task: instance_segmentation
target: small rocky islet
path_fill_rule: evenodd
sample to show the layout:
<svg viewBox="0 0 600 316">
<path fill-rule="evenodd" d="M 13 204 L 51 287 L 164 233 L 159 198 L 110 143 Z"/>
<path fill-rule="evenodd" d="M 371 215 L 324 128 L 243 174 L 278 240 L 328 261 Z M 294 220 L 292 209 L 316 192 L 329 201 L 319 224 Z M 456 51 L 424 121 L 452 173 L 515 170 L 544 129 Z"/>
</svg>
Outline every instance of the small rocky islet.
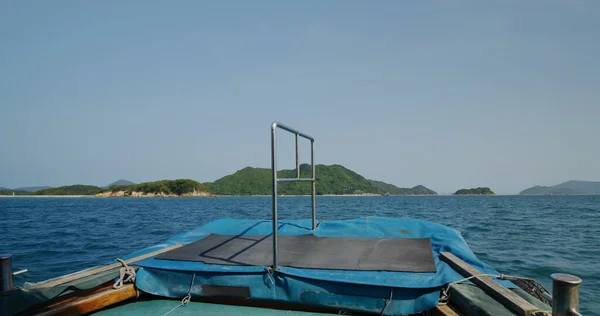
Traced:
<svg viewBox="0 0 600 316">
<path fill-rule="evenodd" d="M 490 188 L 486 187 L 476 187 L 478 188 L 465 189 L 461 189 L 456 191 L 453 195 L 495 195 L 495 194 Z"/>
</svg>

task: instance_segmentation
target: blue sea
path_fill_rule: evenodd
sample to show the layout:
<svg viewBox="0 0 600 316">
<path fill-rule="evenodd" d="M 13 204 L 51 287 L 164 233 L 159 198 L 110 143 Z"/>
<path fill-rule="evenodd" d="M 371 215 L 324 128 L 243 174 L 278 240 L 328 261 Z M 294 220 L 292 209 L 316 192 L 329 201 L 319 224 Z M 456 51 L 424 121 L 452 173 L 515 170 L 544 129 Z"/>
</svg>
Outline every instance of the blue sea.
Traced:
<svg viewBox="0 0 600 316">
<path fill-rule="evenodd" d="M 551 288 L 550 274 L 557 272 L 574 274 L 582 278 L 580 304 L 583 315 L 600 315 L 600 196 L 498 196 L 494 197 L 452 196 L 412 197 L 329 197 L 317 197 L 317 219 L 322 220 L 345 219 L 365 216 L 406 217 L 427 220 L 447 225 L 460 231 L 476 255 L 501 273 L 535 278 L 547 288 Z M 240 218 L 269 219 L 271 215 L 271 197 L 228 197 L 224 198 L 0 198 L 0 253 L 12 253 L 14 269 L 28 268 L 30 272 L 16 277 L 15 282 L 21 284 L 26 281 L 40 281 L 108 262 L 141 248 L 156 244 L 174 235 L 191 229 L 218 218 Z M 309 197 L 280 197 L 280 219 L 309 218 L 311 209 Z"/>
</svg>

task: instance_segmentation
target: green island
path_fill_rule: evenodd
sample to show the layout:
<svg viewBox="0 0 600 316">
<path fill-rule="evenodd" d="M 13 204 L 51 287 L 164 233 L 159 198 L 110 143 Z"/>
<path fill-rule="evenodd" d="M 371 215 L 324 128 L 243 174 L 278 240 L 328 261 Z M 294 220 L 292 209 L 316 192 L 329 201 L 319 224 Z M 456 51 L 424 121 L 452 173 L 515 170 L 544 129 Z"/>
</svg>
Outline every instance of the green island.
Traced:
<svg viewBox="0 0 600 316">
<path fill-rule="evenodd" d="M 210 196 L 208 188 L 204 185 L 196 181 L 188 179 L 179 179 L 175 180 L 164 180 L 137 184 L 123 185 L 113 185 L 106 189 L 102 189 L 99 193 L 94 193 L 99 196 L 140 196 L 144 195 L 155 196 Z"/>
<path fill-rule="evenodd" d="M 102 189 L 96 186 L 88 185 L 81 185 L 77 184 L 79 185 L 74 185 L 43 189 L 35 192 L 36 195 L 94 195 L 101 192 Z"/>
<path fill-rule="evenodd" d="M 35 192 L 0 190 L 0 195 L 28 195 L 93 195 L 101 197 L 118 196 L 223 196 L 237 195 L 242 196 L 271 195 L 271 169 L 247 167 L 232 174 L 223 177 L 213 182 L 202 183 L 188 179 L 165 180 L 135 184 L 124 180 L 120 180 L 106 187 L 102 187 L 87 185 L 74 185 L 43 189 Z M 367 179 L 361 175 L 340 165 L 316 165 L 317 178 L 316 185 L 316 194 L 321 195 L 437 195 L 436 192 L 420 185 L 410 188 L 403 188 L 384 182 Z M 311 195 L 312 185 L 306 181 L 302 183 L 280 183 L 277 191 L 283 195 Z M 311 165 L 303 163 L 300 167 L 301 177 L 309 179 L 312 175 Z M 281 170 L 277 173 L 280 178 L 296 178 L 296 169 L 291 170 Z"/>
<path fill-rule="evenodd" d="M 353 171 L 338 164 L 334 165 L 316 165 L 317 180 L 316 185 L 316 195 L 361 195 L 365 194 L 386 195 L 437 195 L 436 192 L 421 186 L 417 186 L 413 188 L 400 188 L 393 185 L 379 181 L 369 180 Z M 205 183 L 212 194 L 221 195 L 271 195 L 271 170 L 267 168 L 257 168 L 247 167 L 232 174 L 219 179 L 211 183 Z M 311 183 L 280 183 L 278 189 L 278 193 L 286 195 L 311 195 Z M 300 175 L 303 179 L 312 177 L 310 164 L 301 164 L 300 169 Z M 278 171 L 278 178 L 296 178 L 296 169 Z"/>
<path fill-rule="evenodd" d="M 35 192 L 16 190 L 12 190 L 4 188 L 3 188 L 1 189 L 0 190 L 0 196 L 5 195 L 13 195 L 13 192 L 15 196 L 27 195 L 31 195 L 36 194 Z"/>
<path fill-rule="evenodd" d="M 461 189 L 455 192 L 453 195 L 495 195 L 495 194 L 492 190 L 487 187 L 479 187 L 477 188 L 465 189 Z"/>
</svg>

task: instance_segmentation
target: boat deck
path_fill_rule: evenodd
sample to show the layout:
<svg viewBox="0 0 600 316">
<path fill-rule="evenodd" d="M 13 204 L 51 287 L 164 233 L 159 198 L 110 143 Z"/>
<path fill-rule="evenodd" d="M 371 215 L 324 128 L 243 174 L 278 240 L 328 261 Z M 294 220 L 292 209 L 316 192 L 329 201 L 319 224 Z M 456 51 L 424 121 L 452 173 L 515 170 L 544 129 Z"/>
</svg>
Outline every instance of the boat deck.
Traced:
<svg viewBox="0 0 600 316">
<path fill-rule="evenodd" d="M 430 238 L 346 238 L 320 237 L 310 234 L 293 236 L 283 236 L 279 237 L 280 257 L 279 265 L 300 268 L 346 270 L 416 272 L 436 272 Z M 240 235 L 234 236 L 210 234 L 205 238 L 159 255 L 157 259 L 203 262 L 209 264 L 259 266 L 268 266 L 273 262 L 272 240 L 271 236 L 256 236 Z"/>
<path fill-rule="evenodd" d="M 367 217 L 348 220 L 321 221 L 313 231 L 310 220 L 279 221 L 280 265 L 274 270 L 270 264 L 267 236 L 272 232 L 271 221 L 263 220 L 220 219 L 174 237 L 161 244 L 133 253 L 126 259 L 180 244 L 184 246 L 152 258 L 143 259 L 136 264 L 140 266 L 136 280 L 136 287 L 142 291 L 157 296 L 180 299 L 188 294 L 201 299 L 227 296 L 239 299 L 277 302 L 338 309 L 364 313 L 413 314 L 431 309 L 438 304 L 441 290 L 444 285 L 465 278 L 440 259 L 440 252 L 449 251 L 484 273 L 499 274 L 495 270 L 478 260 L 469 248 L 458 231 L 442 225 L 420 220 L 392 218 Z M 378 258 L 387 258 L 391 256 L 397 258 L 400 265 L 413 262 L 416 268 L 424 261 L 424 266 L 417 269 L 402 268 L 406 271 L 390 271 L 370 264 L 377 263 Z M 298 258 L 312 251 L 322 254 L 324 259 L 303 259 L 303 265 L 323 265 L 319 268 L 297 267 L 297 262 L 287 266 L 287 253 L 300 253 L 289 258 Z M 330 244 L 329 253 L 323 254 L 323 249 L 317 250 L 323 240 Z M 369 243 L 357 251 L 349 247 L 368 239 Z M 291 241 L 300 241 L 306 244 L 304 251 L 295 243 L 281 242 L 287 239 Z M 346 262 L 346 251 L 356 254 L 350 263 Z M 382 251 L 377 251 L 377 244 L 392 243 Z M 425 257 L 432 261 L 434 269 L 427 267 L 427 260 L 417 259 Z M 503 281 L 503 286 L 514 287 L 510 282 Z M 385 256 L 380 257 L 375 255 L 385 251 Z M 345 266 L 353 269 L 340 269 Z M 392 263 L 386 259 L 386 264 Z"/>
<path fill-rule="evenodd" d="M 181 303 L 177 300 L 166 300 L 154 300 L 136 301 L 97 312 L 92 314 L 98 316 L 137 315 L 164 315 L 170 312 L 171 315 L 186 316 L 186 315 L 203 316 L 231 316 L 235 315 L 258 316 L 318 316 L 333 315 L 328 313 L 307 312 L 290 310 L 280 310 L 256 307 L 229 305 L 199 302 L 190 302 L 185 306 L 176 307 Z"/>
</svg>

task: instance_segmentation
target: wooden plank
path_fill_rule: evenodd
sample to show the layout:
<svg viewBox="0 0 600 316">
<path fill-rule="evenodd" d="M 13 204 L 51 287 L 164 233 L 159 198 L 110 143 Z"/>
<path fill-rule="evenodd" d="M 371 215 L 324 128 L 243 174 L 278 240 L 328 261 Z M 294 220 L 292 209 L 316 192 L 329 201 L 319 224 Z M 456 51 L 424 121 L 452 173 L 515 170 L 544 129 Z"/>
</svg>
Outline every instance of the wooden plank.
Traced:
<svg viewBox="0 0 600 316">
<path fill-rule="evenodd" d="M 26 315 L 40 315 L 44 316 L 67 315 L 85 315 L 109 306 L 114 305 L 137 296 L 137 291 L 133 284 L 127 284 L 119 289 L 112 289 L 112 282 L 92 291 L 77 292 L 70 295 L 66 295 L 62 297 L 43 308 L 29 313 Z"/>
<path fill-rule="evenodd" d="M 431 315 L 434 316 L 460 316 L 460 314 L 456 311 L 457 310 L 449 305 L 437 305 L 436 307 L 431 310 Z"/>
<path fill-rule="evenodd" d="M 490 278 L 485 276 L 478 276 L 475 275 L 481 275 L 482 273 L 459 258 L 449 252 L 442 252 L 440 255 L 440 259 L 448 264 L 456 271 L 466 277 L 476 276 L 476 277 L 469 280 L 481 288 L 486 293 L 506 307 L 523 316 L 530 315 L 535 311 L 539 311 L 539 309 L 519 296 Z"/>
<path fill-rule="evenodd" d="M 122 263 L 118 262 L 117 263 L 106 265 L 84 270 L 63 276 L 34 284 L 29 289 L 51 287 L 63 284 L 74 281 L 96 274 L 108 271 L 114 269 L 122 267 Z M 129 265 L 129 264 L 146 259 L 171 250 L 178 248 L 182 246 L 181 244 L 177 244 L 166 248 L 160 249 L 156 251 L 136 257 L 123 261 Z"/>
</svg>

